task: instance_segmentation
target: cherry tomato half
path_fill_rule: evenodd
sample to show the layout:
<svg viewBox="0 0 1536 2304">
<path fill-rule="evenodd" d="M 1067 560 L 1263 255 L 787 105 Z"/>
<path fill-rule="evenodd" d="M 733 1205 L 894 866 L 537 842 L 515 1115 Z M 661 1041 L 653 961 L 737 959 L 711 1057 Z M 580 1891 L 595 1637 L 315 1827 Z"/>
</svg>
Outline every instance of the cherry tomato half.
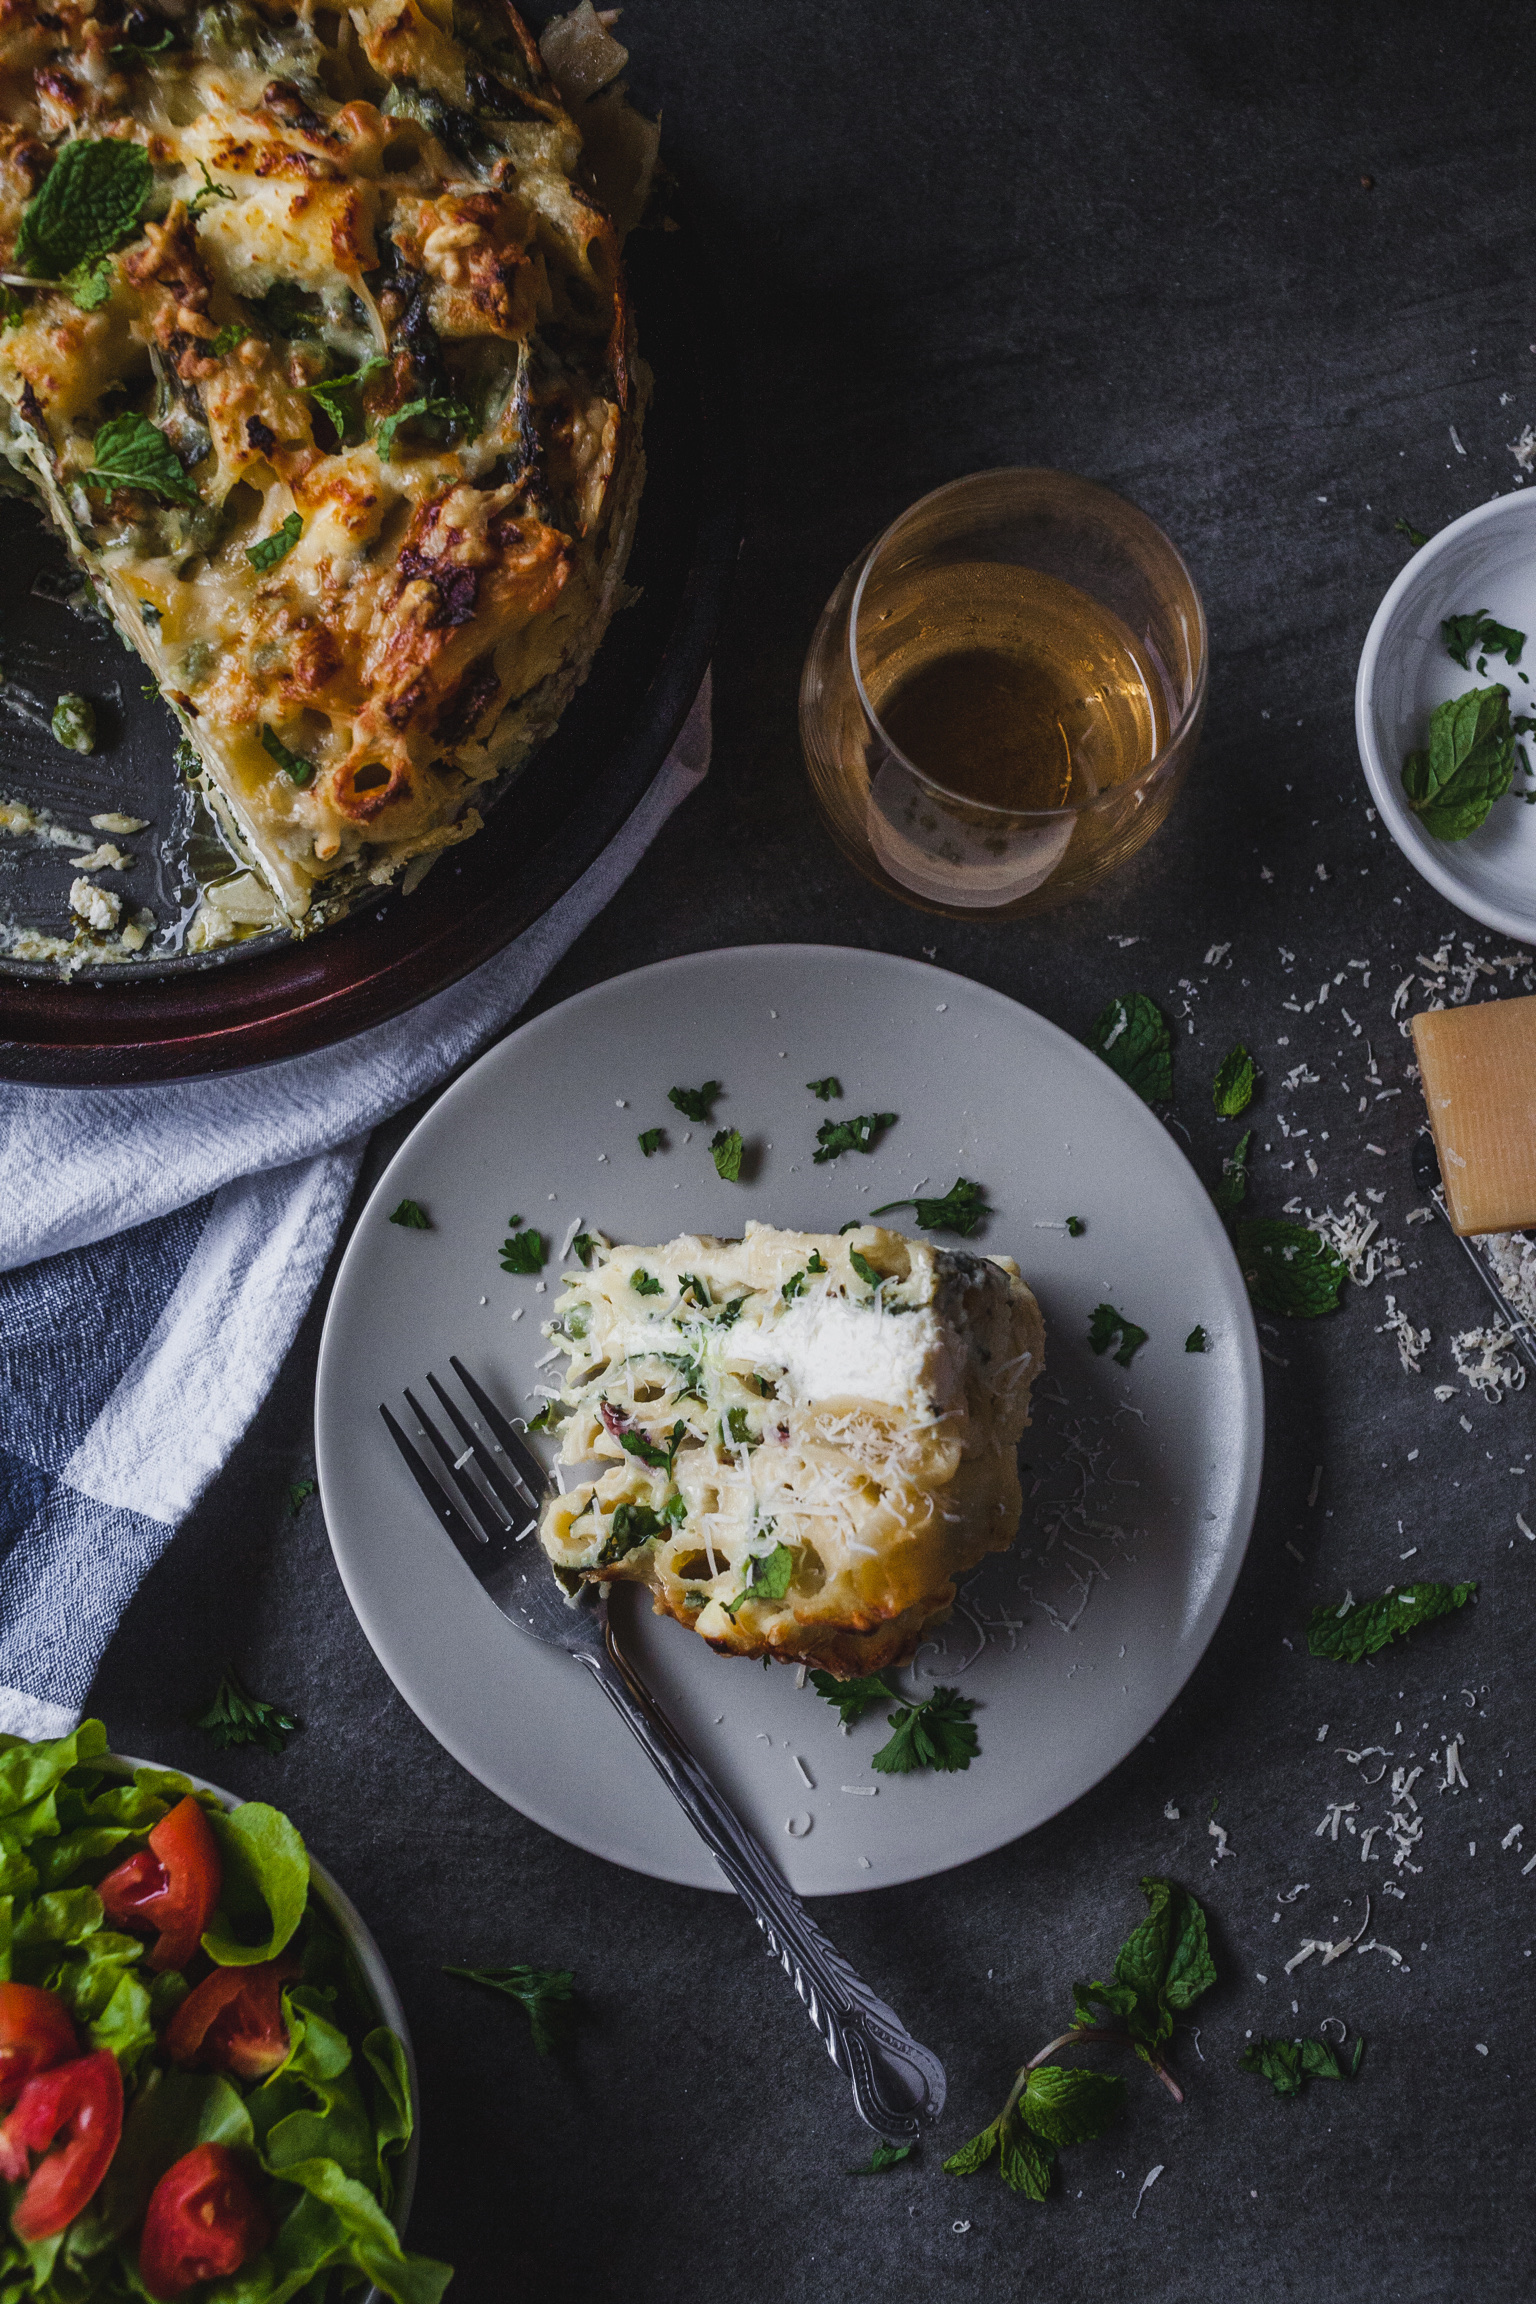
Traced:
<svg viewBox="0 0 1536 2304">
<path fill-rule="evenodd" d="M 56 2066 L 25 2081 L 15 2106 L 0 2126 L 0 2174 L 14 2182 L 28 2178 L 32 2154 L 42 2154 L 11 2217 L 14 2232 L 24 2241 L 37 2242 L 63 2230 L 92 2197 L 105 2175 L 120 2138 L 123 2121 L 123 2086 L 115 2055 L 105 2049 Z"/>
<path fill-rule="evenodd" d="M 0 1983 L 0 2109 L 12 2103 L 29 2077 L 77 2056 L 78 2046 L 74 2025 L 62 2002 L 49 1990 L 24 1984 Z"/>
<path fill-rule="evenodd" d="M 282 1987 L 300 1974 L 299 1963 L 290 1956 L 248 1967 L 220 1967 L 198 1984 L 174 2013 L 160 2044 L 173 2064 L 228 2071 L 245 2080 L 264 2079 L 284 2061 L 288 2051 L 288 2033 L 281 2006 Z"/>
<path fill-rule="evenodd" d="M 97 1888 L 108 1918 L 121 1927 L 144 1933 L 159 1931 L 148 1958 L 154 1970 L 183 1969 L 195 1952 L 216 1908 L 222 1885 L 222 1867 L 217 1845 L 203 1808 L 190 1796 L 179 1802 L 149 1833 L 148 1846 L 123 1862 Z"/>
<path fill-rule="evenodd" d="M 204 2280 L 235 2272 L 264 2246 L 270 2229 L 238 2154 L 228 2146 L 199 2145 L 175 2163 L 160 2180 L 149 2202 L 139 2245 L 139 2272 L 151 2295 L 166 2304 Z"/>
</svg>

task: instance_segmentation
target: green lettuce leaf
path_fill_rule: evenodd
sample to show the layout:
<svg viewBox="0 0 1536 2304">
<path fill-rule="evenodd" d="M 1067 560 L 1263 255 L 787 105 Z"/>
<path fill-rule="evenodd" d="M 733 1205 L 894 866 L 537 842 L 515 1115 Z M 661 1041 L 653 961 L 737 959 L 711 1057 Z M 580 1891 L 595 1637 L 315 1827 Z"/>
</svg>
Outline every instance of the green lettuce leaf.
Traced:
<svg viewBox="0 0 1536 2304">
<path fill-rule="evenodd" d="M 283 1813 L 261 1802 L 245 1802 L 231 1813 L 217 1812 L 209 1815 L 225 1869 L 221 1904 L 201 1942 L 204 1950 L 219 1965 L 251 1965 L 275 1958 L 290 1941 L 304 1914 L 309 1884 L 309 1859 L 300 1833 Z"/>
</svg>

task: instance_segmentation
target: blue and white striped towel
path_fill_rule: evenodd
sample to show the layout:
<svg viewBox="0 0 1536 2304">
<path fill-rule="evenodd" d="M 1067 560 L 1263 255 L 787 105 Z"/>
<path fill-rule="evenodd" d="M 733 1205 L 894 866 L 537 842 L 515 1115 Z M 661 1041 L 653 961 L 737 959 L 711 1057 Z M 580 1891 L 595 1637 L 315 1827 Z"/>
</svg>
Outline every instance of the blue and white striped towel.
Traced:
<svg viewBox="0 0 1536 2304">
<path fill-rule="evenodd" d="M 104 1650 L 138 1584 L 238 1441 L 286 1355 L 337 1237 L 371 1128 L 441 1082 L 506 1026 L 635 865 L 667 817 L 704 777 L 711 752 L 708 677 L 666 767 L 608 850 L 554 909 L 492 961 L 408 1015 L 311 1056 L 249 1073 L 169 1086 L 96 1092 L 0 1087 L 0 1726 L 11 1733 L 55 1736 L 76 1720 Z"/>
</svg>

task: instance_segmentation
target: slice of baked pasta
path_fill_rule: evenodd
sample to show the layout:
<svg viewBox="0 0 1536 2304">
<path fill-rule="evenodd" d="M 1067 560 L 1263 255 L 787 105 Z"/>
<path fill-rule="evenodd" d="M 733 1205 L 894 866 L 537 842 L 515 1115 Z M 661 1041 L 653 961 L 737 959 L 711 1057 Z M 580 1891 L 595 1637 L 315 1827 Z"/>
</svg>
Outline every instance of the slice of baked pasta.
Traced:
<svg viewBox="0 0 1536 2304">
<path fill-rule="evenodd" d="M 692 1626 L 718 1651 L 812 1662 L 847 1678 L 909 1659 L 926 1626 L 950 1611 L 957 1575 L 1014 1541 L 1022 1505 L 1015 1455 L 1044 1351 L 1037 1303 L 1011 1259 L 938 1248 L 871 1224 L 837 1236 L 788 1232 L 749 1222 L 741 1242 L 686 1236 L 658 1248 L 589 1246 L 591 1269 L 569 1275 L 546 1331 L 571 1357 L 565 1384 L 545 1415 L 562 1432 L 562 1462 L 608 1467 L 546 1503 L 540 1537 L 558 1570 L 648 1584 L 657 1608 Z"/>
<path fill-rule="evenodd" d="M 187 764 L 255 878 L 225 891 L 203 917 L 201 941 L 282 922 L 302 933 L 479 828 L 484 795 L 553 728 L 618 602 L 642 474 L 643 396 L 615 223 L 598 201 L 578 128 L 523 24 L 502 0 L 366 0 L 348 12 L 300 0 L 215 0 L 199 8 L 106 0 L 9 0 L 0 25 L 0 452 L 37 493 L 119 629 L 150 665 L 186 736 Z M 611 109 L 585 99 L 625 58 L 592 18 L 577 106 L 613 141 Z M 642 138 L 623 151 L 632 209 L 651 155 Z"/>
</svg>

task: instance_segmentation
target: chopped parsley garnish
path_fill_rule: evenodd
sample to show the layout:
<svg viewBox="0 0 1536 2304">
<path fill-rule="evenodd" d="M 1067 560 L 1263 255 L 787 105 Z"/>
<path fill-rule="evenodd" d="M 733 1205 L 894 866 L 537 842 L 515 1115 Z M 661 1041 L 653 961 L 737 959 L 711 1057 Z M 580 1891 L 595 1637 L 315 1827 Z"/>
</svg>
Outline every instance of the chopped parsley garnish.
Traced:
<svg viewBox="0 0 1536 2304">
<path fill-rule="evenodd" d="M 387 462 L 394 456 L 398 431 L 404 426 L 421 423 L 431 430 L 454 427 L 469 429 L 475 425 L 475 411 L 465 403 L 449 397 L 430 396 L 413 400 L 384 419 L 373 436 L 380 458 Z"/>
<path fill-rule="evenodd" d="M 1213 1100 L 1216 1111 L 1222 1118 L 1235 1118 L 1245 1111 L 1252 1100 L 1257 1075 L 1254 1061 L 1242 1043 L 1237 1043 L 1222 1061 L 1216 1073 L 1213 1085 Z"/>
<path fill-rule="evenodd" d="M 376 373 L 391 366 L 389 359 L 381 354 L 372 357 L 355 371 L 319 381 L 303 388 L 320 407 L 340 439 L 350 430 L 360 429 L 363 421 L 360 398 L 362 386 Z M 380 454 L 387 457 L 388 450 L 381 448 Z"/>
<path fill-rule="evenodd" d="M 1311 1655 L 1329 1660 L 1358 1662 L 1423 1624 L 1460 1610 L 1477 1589 L 1475 1580 L 1455 1585 L 1442 1582 L 1423 1582 L 1401 1587 L 1377 1599 L 1341 1608 L 1324 1605 L 1313 1609 L 1307 1621 L 1307 1645 Z"/>
<path fill-rule="evenodd" d="M 1250 1129 L 1243 1134 L 1232 1153 L 1224 1159 L 1222 1175 L 1212 1192 L 1212 1198 L 1219 1214 L 1225 1217 L 1231 1215 L 1245 1198 L 1248 1178 L 1247 1159 L 1254 1132 Z"/>
<path fill-rule="evenodd" d="M 1280 1219 L 1239 1219 L 1234 1226 L 1234 1245 L 1252 1301 L 1260 1310 L 1282 1316 L 1302 1318 L 1317 1317 L 1337 1309 L 1348 1267 L 1343 1258 L 1319 1234 L 1307 1226 Z"/>
<path fill-rule="evenodd" d="M 673 1087 L 668 1092 L 668 1100 L 686 1119 L 696 1124 L 707 1124 L 711 1116 L 711 1107 L 714 1101 L 723 1091 L 722 1084 L 716 1080 L 708 1080 L 699 1088 Z"/>
<path fill-rule="evenodd" d="M 1118 1365 L 1129 1369 L 1136 1352 L 1148 1341 L 1148 1332 L 1118 1312 L 1109 1303 L 1100 1303 L 1091 1314 L 1088 1340 L 1095 1355 L 1102 1357 L 1118 1334 L 1121 1343 L 1112 1356 Z"/>
<path fill-rule="evenodd" d="M 1433 837 L 1449 841 L 1463 840 L 1482 825 L 1494 803 L 1509 791 L 1518 761 L 1515 733 L 1511 723 L 1508 691 L 1500 684 L 1471 690 L 1438 706 L 1430 715 L 1428 748 L 1407 754 L 1400 779 L 1410 807 Z"/>
<path fill-rule="evenodd" d="M 963 1237 L 972 1237 L 992 1211 L 986 1204 L 985 1188 L 976 1182 L 960 1177 L 944 1197 L 922 1197 L 883 1204 L 871 1211 L 872 1218 L 906 1207 L 914 1208 L 919 1228 L 937 1231 L 949 1231 Z"/>
<path fill-rule="evenodd" d="M 1186 1353 L 1203 1354 L 1209 1351 L 1209 1340 L 1203 1325 L 1197 1324 L 1186 1337 L 1184 1349 Z"/>
<path fill-rule="evenodd" d="M 898 1691 L 889 1685 L 884 1675 L 866 1676 L 840 1681 L 824 1670 L 813 1670 L 809 1675 L 810 1683 L 822 1698 L 837 1708 L 842 1725 L 854 1726 L 867 1710 L 878 1704 L 900 1701 Z"/>
<path fill-rule="evenodd" d="M 546 1259 L 546 1247 L 542 1235 L 532 1227 L 521 1229 L 521 1218 L 515 1214 L 509 1220 L 510 1231 L 500 1250 L 500 1262 L 502 1270 L 515 1274 L 534 1274 L 542 1269 Z"/>
<path fill-rule="evenodd" d="M 674 1527 L 681 1525 L 686 1521 L 688 1508 L 686 1499 L 680 1491 L 674 1490 L 662 1508 L 660 1517 L 664 1523 Z"/>
<path fill-rule="evenodd" d="M 815 1165 L 830 1162 L 846 1152 L 872 1153 L 878 1137 L 897 1122 L 898 1115 L 892 1111 L 857 1116 L 847 1120 L 822 1122 L 817 1132 L 818 1148 L 813 1155 Z"/>
<path fill-rule="evenodd" d="M 154 173 L 144 145 L 121 139 L 79 139 L 64 144 L 40 187 L 24 208 L 15 243 L 12 268 L 33 278 L 60 281 L 80 300 L 78 290 L 84 286 L 97 304 L 105 299 L 97 290 L 104 260 L 138 231 L 154 189 Z"/>
<path fill-rule="evenodd" d="M 642 1544 L 663 1533 L 666 1525 L 661 1515 L 646 1505 L 623 1501 L 615 1508 L 609 1523 L 609 1534 L 597 1557 L 597 1566 L 613 1566 Z"/>
<path fill-rule="evenodd" d="M 979 1737 L 971 1719 L 976 1700 L 963 1697 L 954 1688 L 936 1687 L 929 1697 L 918 1704 L 903 1706 L 888 1716 L 888 1724 L 896 1732 L 872 1757 L 871 1766 L 880 1773 L 905 1774 L 927 1767 L 940 1772 L 966 1771 L 980 1752 Z"/>
<path fill-rule="evenodd" d="M 262 723 L 260 740 L 263 748 L 279 767 L 296 786 L 303 787 L 311 783 L 316 772 L 315 763 L 307 757 L 294 753 L 283 744 L 269 724 Z"/>
<path fill-rule="evenodd" d="M 567 1412 L 565 1405 L 557 1401 L 550 1401 L 532 1417 L 525 1420 L 524 1428 L 527 1433 L 552 1433 L 564 1418 Z"/>
<path fill-rule="evenodd" d="M 740 1129 L 732 1128 L 719 1130 L 711 1140 L 710 1149 L 718 1176 L 725 1181 L 738 1182 L 740 1178 L 744 1146 Z"/>
<path fill-rule="evenodd" d="M 851 2176 L 863 2176 L 883 2173 L 905 2162 L 915 2148 L 912 2144 L 895 2145 L 881 2141 L 875 2144 L 870 2161 L 866 2166 L 848 2171 Z"/>
<path fill-rule="evenodd" d="M 805 1267 L 795 1273 L 782 1285 L 780 1293 L 784 1301 L 789 1302 L 804 1293 L 808 1277 L 814 1275 L 825 1275 L 828 1268 L 817 1251 L 813 1250 Z"/>
<path fill-rule="evenodd" d="M 1238 2069 L 1268 2079 L 1280 2097 L 1298 2096 L 1306 2079 L 1353 2079 L 1358 2073 L 1364 2046 L 1364 2038 L 1357 2037 L 1352 2058 L 1346 2064 L 1331 2043 L 1318 2037 L 1291 2040 L 1263 2035 L 1246 2044 L 1238 2056 Z"/>
<path fill-rule="evenodd" d="M 666 1132 L 660 1127 L 654 1127 L 649 1129 L 639 1132 L 637 1140 L 644 1156 L 648 1158 L 664 1146 Z"/>
<path fill-rule="evenodd" d="M 663 1292 L 663 1285 L 660 1279 L 652 1275 L 643 1268 L 636 1267 L 631 1276 L 630 1285 L 632 1290 L 642 1296 L 660 1296 Z"/>
<path fill-rule="evenodd" d="M 1074 1238 L 1083 1236 L 1087 1228 L 1085 1221 L 1076 1215 L 1069 1215 L 1065 1220 L 1065 1225 L 1069 1236 Z"/>
<path fill-rule="evenodd" d="M 603 1244 L 601 1239 L 584 1231 L 576 1235 L 571 1244 L 571 1251 L 585 1268 L 590 1269 L 593 1257 L 599 1252 Z"/>
<path fill-rule="evenodd" d="M 195 220 L 216 200 L 234 200 L 237 196 L 233 188 L 220 183 L 212 177 L 205 163 L 199 159 L 198 164 L 204 183 L 187 204 L 187 215 Z"/>
<path fill-rule="evenodd" d="M 746 1581 L 742 1590 L 732 1601 L 725 1603 L 725 1611 L 733 1620 L 743 1604 L 750 1599 L 780 1601 L 786 1597 L 793 1577 L 794 1555 L 790 1546 L 780 1543 L 766 1554 L 750 1555 L 743 1565 Z M 772 1522 L 765 1524 L 771 1530 Z"/>
<path fill-rule="evenodd" d="M 164 433 L 141 414 L 127 413 L 109 418 L 94 435 L 94 463 L 82 476 L 86 488 L 94 490 L 137 489 L 176 503 L 195 505 L 200 501 L 196 487 Z"/>
<path fill-rule="evenodd" d="M 701 1310 L 712 1311 L 714 1306 L 707 1283 L 697 1275 L 683 1272 L 679 1277 L 680 1294 L 684 1302 L 691 1300 Z"/>
<path fill-rule="evenodd" d="M 1403 516 L 1399 516 L 1394 523 L 1394 531 L 1403 535 L 1415 549 L 1420 548 L 1429 541 L 1427 535 L 1417 529 Z"/>
<path fill-rule="evenodd" d="M 822 1079 L 805 1083 L 808 1090 L 820 1100 L 825 1102 L 842 1096 L 843 1091 L 839 1080 L 836 1076 L 828 1075 Z"/>
<path fill-rule="evenodd" d="M 880 1274 L 858 1250 L 852 1248 L 849 1252 L 850 1263 L 855 1275 L 873 1289 L 877 1290 L 884 1285 L 885 1275 Z"/>
<path fill-rule="evenodd" d="M 302 1722 L 282 1709 L 250 1695 L 231 1666 L 226 1666 L 212 1704 L 190 1724 L 207 1734 L 218 1749 L 229 1749 L 249 1745 L 261 1745 L 273 1756 L 281 1754 L 290 1735 L 302 1728 Z"/>
<path fill-rule="evenodd" d="M 828 1267 L 821 1258 L 818 1250 L 812 1249 L 806 1269 L 809 1274 L 822 1275 L 828 1271 Z"/>
<path fill-rule="evenodd" d="M 303 527 L 302 516 L 295 510 L 287 515 L 276 530 L 245 549 L 245 555 L 254 569 L 263 573 L 278 565 L 299 541 Z"/>
<path fill-rule="evenodd" d="M 288 1498 L 290 1514 L 294 1519 L 298 1517 L 305 1502 L 317 1492 L 317 1482 L 312 1478 L 304 1478 L 290 1484 L 288 1490 Z"/>
<path fill-rule="evenodd" d="M 66 692 L 58 697 L 50 722 L 52 736 L 62 747 L 86 756 L 94 751 L 97 731 L 95 708 L 89 699 L 75 692 Z"/>
<path fill-rule="evenodd" d="M 547 1971 L 523 1965 L 491 1969 L 445 1966 L 443 1972 L 470 1980 L 519 2002 L 529 2015 L 534 2049 L 545 2056 L 558 2044 L 568 2022 L 573 1994 L 574 1971 Z"/>
<path fill-rule="evenodd" d="M 1171 1032 L 1161 1011 L 1149 997 L 1140 993 L 1112 1000 L 1095 1020 L 1089 1044 L 1130 1087 L 1147 1102 L 1165 1101 L 1172 1096 Z"/>
<path fill-rule="evenodd" d="M 753 1439 L 748 1422 L 748 1411 L 744 1405 L 734 1405 L 727 1410 L 727 1426 L 730 1442 L 740 1445 L 749 1444 Z"/>
<path fill-rule="evenodd" d="M 220 328 L 212 339 L 207 340 L 206 349 L 211 356 L 223 358 L 236 349 L 251 332 L 243 322 L 233 321 Z"/>
<path fill-rule="evenodd" d="M 1512 669 L 1519 664 L 1526 638 L 1525 634 L 1497 623 L 1485 609 L 1468 614 L 1453 616 L 1442 621 L 1441 630 L 1447 654 L 1465 669 L 1471 670 L 1470 657 L 1474 652 L 1483 658 L 1491 654 L 1503 654 Z M 1477 668 L 1480 673 L 1486 672 L 1486 661 L 1479 661 Z"/>
<path fill-rule="evenodd" d="M 388 1221 L 401 1227 L 423 1231 L 431 1229 L 430 1220 L 419 1202 L 411 1198 L 404 1198 L 390 1214 Z"/>
<path fill-rule="evenodd" d="M 643 1432 L 627 1429 L 618 1433 L 621 1449 L 655 1469 L 664 1470 L 671 1476 L 679 1447 L 687 1432 L 686 1421 L 676 1420 L 667 1436 L 668 1446 L 659 1447 L 650 1441 Z"/>
</svg>

